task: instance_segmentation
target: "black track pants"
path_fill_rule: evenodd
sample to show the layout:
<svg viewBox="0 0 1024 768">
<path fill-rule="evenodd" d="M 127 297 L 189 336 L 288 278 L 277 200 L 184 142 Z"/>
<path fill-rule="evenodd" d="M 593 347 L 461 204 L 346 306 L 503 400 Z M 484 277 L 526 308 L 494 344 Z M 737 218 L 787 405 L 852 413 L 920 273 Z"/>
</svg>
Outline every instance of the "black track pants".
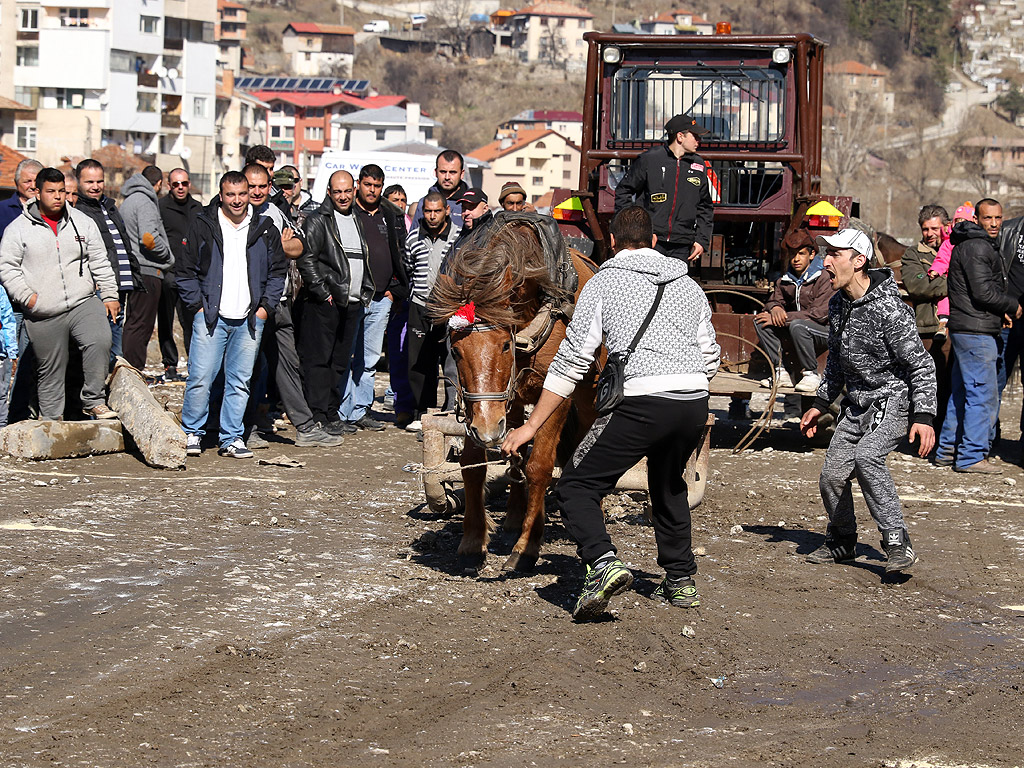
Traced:
<svg viewBox="0 0 1024 768">
<path fill-rule="evenodd" d="M 691 518 L 683 472 L 686 461 L 698 446 L 708 413 L 708 397 L 695 400 L 675 400 L 653 396 L 628 397 L 613 413 L 598 419 L 581 443 L 558 483 L 556 492 L 567 530 L 576 541 L 578 554 L 584 562 L 591 563 L 602 554 L 616 550 L 607 531 L 601 505 L 602 498 L 613 490 L 618 479 L 646 455 L 659 565 L 672 577 L 690 576 L 697 570 L 691 547 Z"/>
</svg>

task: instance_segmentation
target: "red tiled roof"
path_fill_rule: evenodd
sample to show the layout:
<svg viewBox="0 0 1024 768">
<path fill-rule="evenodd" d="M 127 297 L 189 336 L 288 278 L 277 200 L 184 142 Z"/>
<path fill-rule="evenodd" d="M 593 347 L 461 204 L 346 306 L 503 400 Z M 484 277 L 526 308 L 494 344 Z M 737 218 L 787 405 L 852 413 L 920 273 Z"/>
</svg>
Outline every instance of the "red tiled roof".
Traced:
<svg viewBox="0 0 1024 768">
<path fill-rule="evenodd" d="M 25 155 L 6 145 L 0 143 L 0 188 L 7 189 L 14 189 L 14 176 L 17 165 L 23 160 L 27 159 Z"/>
<path fill-rule="evenodd" d="M 269 103 L 279 100 L 299 107 L 325 107 L 340 103 L 352 105 L 362 109 L 373 109 L 391 106 L 404 106 L 408 101 L 407 97 L 399 95 L 380 95 L 361 98 L 347 94 L 320 93 L 281 91 L 251 91 L 251 95 L 260 100 Z"/>
<path fill-rule="evenodd" d="M 556 131 L 549 129 L 524 129 L 518 131 L 516 137 L 509 146 L 502 148 L 502 140 L 496 140 L 467 154 L 469 156 L 482 161 L 489 162 L 521 149 L 534 142 L 548 135 L 553 134 L 565 140 L 568 145 L 575 148 L 574 144 Z"/>
<path fill-rule="evenodd" d="M 826 72 L 837 74 L 842 74 L 868 76 L 878 76 L 885 77 L 886 73 L 872 68 L 860 62 L 853 60 L 848 60 L 832 65 L 826 67 Z"/>
<path fill-rule="evenodd" d="M 218 10 L 226 9 L 227 8 L 239 10 L 247 10 L 246 6 L 240 3 L 229 0 L 218 0 L 217 5 Z"/>
<path fill-rule="evenodd" d="M 581 113 L 573 111 L 545 110 L 534 110 L 533 114 L 534 120 L 550 122 L 582 122 L 583 116 Z"/>
<path fill-rule="evenodd" d="M 557 17 L 594 18 L 593 14 L 584 9 L 561 0 L 549 0 L 516 11 L 514 16 L 546 16 Z"/>
<path fill-rule="evenodd" d="M 651 18 L 650 21 L 669 23 L 675 24 L 675 17 L 681 15 L 687 15 L 691 16 L 693 25 L 711 23 L 691 10 L 680 8 L 674 10 L 668 11 Z"/>
<path fill-rule="evenodd" d="M 290 28 L 299 34 L 317 34 L 354 36 L 355 32 L 353 27 L 302 22 L 298 23 L 292 22 L 285 28 L 285 32 Z"/>
<path fill-rule="evenodd" d="M 20 103 L 4 96 L 0 96 L 0 110 L 30 111 L 34 112 L 35 111 L 32 107 Z"/>
</svg>

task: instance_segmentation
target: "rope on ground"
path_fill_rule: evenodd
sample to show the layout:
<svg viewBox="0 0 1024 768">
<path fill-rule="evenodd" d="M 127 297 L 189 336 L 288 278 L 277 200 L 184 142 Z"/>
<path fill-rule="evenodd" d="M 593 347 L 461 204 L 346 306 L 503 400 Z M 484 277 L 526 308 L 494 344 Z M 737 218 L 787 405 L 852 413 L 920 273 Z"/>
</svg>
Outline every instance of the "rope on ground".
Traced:
<svg viewBox="0 0 1024 768">
<path fill-rule="evenodd" d="M 495 465 L 503 465 L 507 463 L 508 459 L 503 459 L 477 463 L 463 466 L 457 465 L 453 465 L 447 462 L 430 467 L 426 467 L 421 463 L 410 462 L 403 467 L 403 471 L 422 475 L 431 474 L 448 474 L 467 469 L 471 469 Z"/>
</svg>

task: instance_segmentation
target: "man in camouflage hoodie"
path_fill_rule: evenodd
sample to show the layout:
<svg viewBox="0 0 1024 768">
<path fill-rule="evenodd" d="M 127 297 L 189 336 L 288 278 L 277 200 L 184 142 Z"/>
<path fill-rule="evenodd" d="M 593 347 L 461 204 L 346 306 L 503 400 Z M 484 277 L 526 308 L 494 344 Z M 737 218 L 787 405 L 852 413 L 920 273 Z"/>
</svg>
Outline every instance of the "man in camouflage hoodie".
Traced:
<svg viewBox="0 0 1024 768">
<path fill-rule="evenodd" d="M 936 409 L 935 364 L 922 345 L 912 310 L 902 301 L 890 269 L 868 269 L 873 247 L 865 234 L 854 229 L 844 229 L 831 236 L 818 236 L 817 243 L 826 247 L 825 270 L 837 292 L 829 304 L 829 352 L 823 379 L 813 406 L 803 415 L 800 428 L 808 438 L 815 434 L 818 419 L 846 387 L 846 395 L 818 482 L 829 520 L 825 543 L 806 558 L 812 563 L 843 562 L 855 560 L 857 536 L 851 481 L 856 475 L 870 512 L 882 536 L 882 546 L 888 559 L 886 572 L 906 570 L 919 560 L 911 545 L 896 488 L 885 460 L 909 432 L 910 441 L 919 440 L 919 456 L 926 457 L 936 441 L 932 422 Z"/>
</svg>

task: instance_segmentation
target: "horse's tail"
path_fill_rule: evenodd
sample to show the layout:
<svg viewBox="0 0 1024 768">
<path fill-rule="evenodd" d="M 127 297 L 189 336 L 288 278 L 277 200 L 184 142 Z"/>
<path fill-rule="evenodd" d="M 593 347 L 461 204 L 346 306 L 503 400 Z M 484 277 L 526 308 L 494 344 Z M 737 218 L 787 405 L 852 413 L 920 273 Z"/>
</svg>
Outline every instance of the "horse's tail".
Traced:
<svg viewBox="0 0 1024 768">
<path fill-rule="evenodd" d="M 559 465 L 566 466 L 569 462 L 579 443 L 579 431 L 581 423 L 577 406 L 575 402 L 571 402 L 569 412 L 561 432 L 556 452 L 556 459 Z"/>
</svg>

